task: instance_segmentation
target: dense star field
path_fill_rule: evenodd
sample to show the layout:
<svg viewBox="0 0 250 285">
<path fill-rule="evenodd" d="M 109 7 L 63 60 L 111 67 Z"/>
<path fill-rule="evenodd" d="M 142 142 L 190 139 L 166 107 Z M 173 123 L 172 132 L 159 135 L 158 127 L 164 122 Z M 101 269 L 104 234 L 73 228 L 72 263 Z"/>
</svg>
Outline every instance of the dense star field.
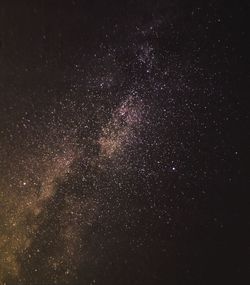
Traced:
<svg viewBox="0 0 250 285">
<path fill-rule="evenodd" d="M 70 1 L 3 1 L 0 6 L 0 222 L 0 285 L 63 285 L 198 284 L 249 284 L 249 257 L 249 238 L 248 199 L 246 199 L 248 165 L 246 136 L 250 133 L 246 122 L 248 118 L 247 100 L 249 73 L 249 5 L 246 0 L 234 5 L 220 1 L 109 1 Z"/>
</svg>

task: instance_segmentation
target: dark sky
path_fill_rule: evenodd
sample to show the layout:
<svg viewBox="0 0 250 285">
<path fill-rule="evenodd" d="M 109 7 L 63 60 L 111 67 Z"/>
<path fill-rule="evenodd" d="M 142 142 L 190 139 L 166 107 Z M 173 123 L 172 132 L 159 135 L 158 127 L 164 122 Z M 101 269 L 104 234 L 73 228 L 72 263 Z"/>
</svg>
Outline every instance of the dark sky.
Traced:
<svg viewBox="0 0 250 285">
<path fill-rule="evenodd" d="M 0 3 L 0 226 L 0 284 L 40 285 L 63 284 L 81 285 L 144 284 L 249 284 L 249 201 L 247 197 L 249 170 L 248 160 L 249 146 L 247 139 L 249 135 L 248 118 L 249 87 L 250 13 L 248 1 L 235 1 L 234 5 L 226 1 L 138 1 L 79 1 L 6 1 Z"/>
</svg>

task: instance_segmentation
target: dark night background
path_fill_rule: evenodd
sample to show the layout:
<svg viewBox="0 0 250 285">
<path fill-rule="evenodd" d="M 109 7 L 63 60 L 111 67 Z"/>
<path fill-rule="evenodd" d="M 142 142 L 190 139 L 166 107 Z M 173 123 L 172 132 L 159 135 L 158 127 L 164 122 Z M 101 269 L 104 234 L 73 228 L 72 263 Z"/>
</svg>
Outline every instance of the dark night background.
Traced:
<svg viewBox="0 0 250 285">
<path fill-rule="evenodd" d="M 62 208 L 63 193 L 76 195 L 77 200 L 91 197 L 97 205 L 99 216 L 92 222 L 84 236 L 86 255 L 82 253 L 76 269 L 76 278 L 71 279 L 68 284 L 249 284 L 250 256 L 250 244 L 247 190 L 249 173 L 248 159 L 249 147 L 247 140 L 249 129 L 247 124 L 249 95 L 250 7 L 248 1 L 160 1 L 96 1 L 55 1 L 1 1 L 0 6 L 0 171 L 4 185 L 21 177 L 22 172 L 14 171 L 16 162 L 36 151 L 36 145 L 45 145 L 47 129 L 70 129 L 81 115 L 78 106 L 84 104 L 89 116 L 87 129 L 78 131 L 77 139 L 95 140 L 103 124 L 109 120 L 111 112 L 133 91 L 144 100 L 148 114 L 146 119 L 148 127 L 140 131 L 140 142 L 135 146 L 131 146 L 125 154 L 126 170 L 119 170 L 115 162 L 107 162 L 107 171 L 94 172 L 79 160 L 75 163 L 75 174 L 60 185 L 61 189 L 47 206 L 45 217 L 30 248 L 17 255 L 22 268 L 21 278 L 8 275 L 6 284 L 54 284 L 48 270 L 44 268 L 40 276 L 33 272 L 34 268 L 42 266 L 51 249 L 46 243 L 47 235 L 55 239 L 57 234 L 51 232 Z M 36 243 L 44 249 L 43 258 L 25 262 L 27 255 L 32 253 Z M 97 146 L 90 142 L 88 153 L 90 161 L 98 151 Z M 84 170 L 88 183 L 83 195 L 81 183 Z M 61 110 L 60 102 L 75 102 L 65 111 Z M 48 142 L 53 145 L 54 141 L 49 135 Z M 26 128 L 23 121 L 28 122 L 30 127 Z M 53 107 L 58 113 L 51 115 Z"/>
</svg>

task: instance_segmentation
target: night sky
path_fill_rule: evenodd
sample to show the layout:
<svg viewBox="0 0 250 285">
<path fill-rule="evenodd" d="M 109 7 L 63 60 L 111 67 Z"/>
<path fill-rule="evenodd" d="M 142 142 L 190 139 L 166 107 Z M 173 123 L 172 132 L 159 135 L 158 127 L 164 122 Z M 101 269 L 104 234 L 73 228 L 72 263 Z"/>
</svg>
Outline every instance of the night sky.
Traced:
<svg viewBox="0 0 250 285">
<path fill-rule="evenodd" d="M 208 1 L 154 0 L 105 1 L 65 0 L 14 1 L 1 0 L 0 8 L 0 285 L 109 285 L 250 284 L 250 231 L 249 200 L 246 195 L 249 185 L 248 113 L 250 72 L 250 4 L 246 1 Z"/>
</svg>

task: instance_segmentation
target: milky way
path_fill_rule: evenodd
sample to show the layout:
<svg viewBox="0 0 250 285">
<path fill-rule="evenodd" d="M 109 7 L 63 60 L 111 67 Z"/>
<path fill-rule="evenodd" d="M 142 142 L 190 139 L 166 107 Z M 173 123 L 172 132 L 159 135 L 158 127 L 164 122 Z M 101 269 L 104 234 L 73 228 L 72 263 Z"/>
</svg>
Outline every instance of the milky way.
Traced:
<svg viewBox="0 0 250 285">
<path fill-rule="evenodd" d="M 105 172 L 110 161 L 114 160 L 130 146 L 136 143 L 138 132 L 144 119 L 143 114 L 144 107 L 142 99 L 129 96 L 111 113 L 109 121 L 101 128 L 99 137 L 90 144 L 98 149 L 95 155 L 89 155 L 88 150 L 89 146 L 81 147 L 77 140 L 77 134 L 82 126 L 75 125 L 73 135 L 71 131 L 67 136 L 63 128 L 64 137 L 58 139 L 59 143 L 53 142 L 53 133 L 56 132 L 56 137 L 62 133 L 53 122 L 52 133 L 48 133 L 48 140 L 35 156 L 28 157 L 21 162 L 19 171 L 25 173 L 23 178 L 18 175 L 10 189 L 8 185 L 0 191 L 4 202 L 0 212 L 4 221 L 3 226 L 4 234 L 1 238 L 1 247 L 2 251 L 1 262 L 4 266 L 1 269 L 1 282 L 3 283 L 8 276 L 18 278 L 20 282 L 27 282 L 22 277 L 22 267 L 33 262 L 41 257 L 43 263 L 33 269 L 38 278 L 47 278 L 55 283 L 67 281 L 74 277 L 80 257 L 79 252 L 84 245 L 84 229 L 92 224 L 98 212 L 98 202 L 94 201 L 94 197 L 76 196 L 72 193 L 64 193 L 60 186 L 74 177 L 79 170 L 73 169 L 75 165 L 81 163 L 90 168 L 91 175 L 98 176 L 96 169 L 101 168 Z M 36 240 L 43 236 L 41 229 L 46 220 L 50 219 L 49 215 L 58 215 L 53 223 L 47 226 L 46 231 L 55 231 L 56 235 L 46 241 L 45 246 L 50 248 L 50 254 L 46 256 L 40 246 L 34 246 Z M 81 175 L 83 182 L 86 175 L 83 167 Z M 71 105 L 63 107 L 74 113 Z M 60 206 L 54 205 L 50 208 L 51 203 L 60 203 Z M 43 277 L 41 275 L 44 269 L 46 267 Z M 61 195 L 61 196 L 57 202 L 56 197 Z M 96 188 L 101 185 L 91 185 Z M 116 163 L 113 167 L 120 167 Z M 77 121 L 82 118 L 75 118 Z M 25 258 L 21 258 L 23 254 Z"/>
<path fill-rule="evenodd" d="M 68 1 L 28 3 L 4 4 L 1 9 L 0 40 L 0 94 L 1 98 L 0 115 L 0 285 L 84 285 L 207 284 L 215 284 L 219 273 L 222 281 L 229 271 L 234 272 L 239 285 L 243 270 L 236 253 L 235 258 L 227 257 L 236 244 L 245 244 L 236 241 L 235 234 L 239 229 L 230 233 L 232 223 L 239 225 L 240 211 L 237 207 L 237 191 L 241 191 L 239 157 L 241 140 L 239 104 L 236 94 L 240 94 L 244 68 L 238 67 L 240 76 L 237 76 L 237 63 L 244 65 L 242 58 L 235 55 L 239 43 L 238 32 L 234 43 L 232 27 L 233 9 L 229 11 L 215 1 L 200 5 L 195 0 L 186 5 L 180 1 L 103 1 L 76 1 Z"/>
</svg>

